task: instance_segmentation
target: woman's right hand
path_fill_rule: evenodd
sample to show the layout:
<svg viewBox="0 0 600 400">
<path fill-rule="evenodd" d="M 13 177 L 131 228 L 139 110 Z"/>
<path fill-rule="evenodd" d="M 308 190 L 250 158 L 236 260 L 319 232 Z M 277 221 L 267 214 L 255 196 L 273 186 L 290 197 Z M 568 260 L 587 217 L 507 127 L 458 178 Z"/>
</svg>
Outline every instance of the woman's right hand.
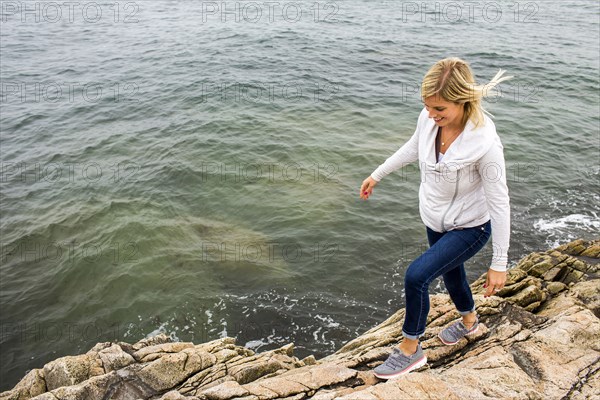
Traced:
<svg viewBox="0 0 600 400">
<path fill-rule="evenodd" d="M 379 183 L 370 176 L 369 177 L 365 179 L 362 183 L 360 190 L 360 198 L 367 200 L 370 194 L 371 196 L 374 187 Z"/>
</svg>

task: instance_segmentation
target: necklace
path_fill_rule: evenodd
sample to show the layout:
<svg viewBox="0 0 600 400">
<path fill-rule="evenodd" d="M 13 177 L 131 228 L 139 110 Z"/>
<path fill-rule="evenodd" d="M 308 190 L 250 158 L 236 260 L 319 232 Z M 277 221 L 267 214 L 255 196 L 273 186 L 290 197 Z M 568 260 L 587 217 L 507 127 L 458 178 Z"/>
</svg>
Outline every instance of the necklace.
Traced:
<svg viewBox="0 0 600 400">
<path fill-rule="evenodd" d="M 442 141 L 441 144 L 443 147 L 447 141 L 452 139 L 460 134 L 460 131 L 458 134 L 454 134 L 451 138 L 446 140 L 446 142 Z"/>
</svg>

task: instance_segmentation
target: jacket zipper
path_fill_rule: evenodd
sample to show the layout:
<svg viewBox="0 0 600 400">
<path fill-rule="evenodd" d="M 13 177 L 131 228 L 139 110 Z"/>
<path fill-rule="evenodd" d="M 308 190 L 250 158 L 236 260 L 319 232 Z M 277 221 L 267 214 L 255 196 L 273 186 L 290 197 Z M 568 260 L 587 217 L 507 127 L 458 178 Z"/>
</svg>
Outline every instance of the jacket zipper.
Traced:
<svg viewBox="0 0 600 400">
<path fill-rule="evenodd" d="M 458 169 L 456 179 L 455 190 L 450 204 L 442 216 L 441 223 L 442 228 L 442 232 L 446 232 L 445 228 L 444 223 L 445 218 L 448 212 L 453 205 L 457 196 L 458 190 L 459 181 L 460 173 L 461 169 Z"/>
</svg>

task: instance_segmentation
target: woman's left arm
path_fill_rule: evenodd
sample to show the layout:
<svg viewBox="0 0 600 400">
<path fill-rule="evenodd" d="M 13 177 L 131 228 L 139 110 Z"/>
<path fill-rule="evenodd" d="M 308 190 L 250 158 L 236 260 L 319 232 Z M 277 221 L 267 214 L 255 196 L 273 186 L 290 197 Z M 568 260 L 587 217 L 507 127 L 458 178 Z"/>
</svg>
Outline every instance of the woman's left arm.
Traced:
<svg viewBox="0 0 600 400">
<path fill-rule="evenodd" d="M 481 177 L 491 220 L 493 253 L 491 265 L 488 272 L 488 279 L 487 286 L 488 292 L 492 292 L 494 288 L 499 289 L 503 287 L 506 279 L 506 274 L 510 236 L 510 204 L 507 184 L 505 163 L 502 145 L 498 136 L 488 152 L 482 158 L 478 166 L 478 170 Z"/>
</svg>

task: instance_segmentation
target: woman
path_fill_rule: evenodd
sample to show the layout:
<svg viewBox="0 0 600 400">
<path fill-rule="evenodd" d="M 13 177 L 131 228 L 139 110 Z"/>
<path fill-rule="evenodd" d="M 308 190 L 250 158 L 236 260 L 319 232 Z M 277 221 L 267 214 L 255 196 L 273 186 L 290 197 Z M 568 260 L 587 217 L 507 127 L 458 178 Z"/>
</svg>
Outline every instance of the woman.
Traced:
<svg viewBox="0 0 600 400">
<path fill-rule="evenodd" d="M 384 363 L 374 369 L 374 374 L 381 379 L 396 378 L 424 365 L 427 361 L 418 339 L 423 336 L 429 309 L 428 286 L 434 280 L 441 275 L 453 302 L 462 317 L 437 335 L 444 344 L 453 345 L 466 335 L 475 333 L 478 328 L 478 319 L 472 294 L 466 278 L 464 263 L 482 249 L 493 232 L 493 258 L 487 274 L 485 298 L 504 287 L 506 280 L 507 253 L 509 245 L 510 225 L 509 195 L 506 180 L 503 147 L 491 119 L 485 114 L 481 104 L 482 98 L 499 83 L 513 77 L 501 77 L 505 71 L 500 70 L 486 86 L 476 86 L 470 66 L 463 60 L 453 57 L 438 61 L 425 75 L 421 88 L 421 96 L 425 106 L 418 119 L 416 130 L 409 140 L 361 183 L 360 197 L 366 200 L 372 194 L 373 189 L 382 178 L 406 164 L 419 161 L 421 180 L 419 195 L 420 216 L 425 225 L 430 248 L 410 264 L 405 275 L 406 310 L 402 333 L 404 338 Z"/>
</svg>

